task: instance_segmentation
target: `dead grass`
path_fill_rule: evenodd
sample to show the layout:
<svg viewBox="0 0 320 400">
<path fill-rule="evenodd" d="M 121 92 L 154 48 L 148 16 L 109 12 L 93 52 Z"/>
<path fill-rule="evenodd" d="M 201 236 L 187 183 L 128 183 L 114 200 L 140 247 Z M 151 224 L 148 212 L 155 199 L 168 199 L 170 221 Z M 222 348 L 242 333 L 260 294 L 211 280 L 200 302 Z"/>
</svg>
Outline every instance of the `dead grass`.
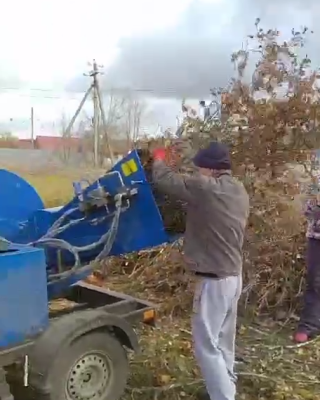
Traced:
<svg viewBox="0 0 320 400">
<path fill-rule="evenodd" d="M 46 207 L 53 207 L 65 203 L 71 199 L 73 194 L 72 177 L 67 175 L 46 175 L 42 176 L 40 175 L 24 174 L 24 178 L 35 188 L 45 203 Z"/>
<path fill-rule="evenodd" d="M 250 400 L 260 399 L 299 400 L 305 399 L 314 400 L 320 399 L 320 381 L 318 372 L 320 365 L 320 350 L 319 341 L 304 347 L 291 346 L 290 339 L 291 331 L 290 326 L 283 326 L 273 323 L 267 326 L 252 323 L 249 327 L 243 319 L 239 327 L 237 354 L 240 361 L 237 363 L 238 383 L 238 398 Z M 125 399 L 148 399 L 179 400 L 184 398 L 198 400 L 204 391 L 204 385 L 193 357 L 192 351 L 190 327 L 187 319 L 164 319 L 160 321 L 158 329 L 154 330 L 146 329 L 141 329 L 140 334 L 143 353 L 139 357 L 135 356 L 131 364 L 131 378 Z"/>
<path fill-rule="evenodd" d="M 193 283 L 179 280 L 179 271 L 171 271 L 178 281 L 164 285 L 164 279 L 159 279 L 158 264 L 146 266 L 143 271 L 126 269 L 116 270 L 113 275 L 108 275 L 107 286 L 113 289 L 151 300 L 159 306 L 159 321 L 156 329 L 141 327 L 138 331 L 141 339 L 142 355 L 133 357 L 131 378 L 125 399 L 154 400 L 178 400 L 182 399 L 199 400 L 204 391 L 204 385 L 193 357 L 190 321 L 192 292 L 185 288 Z M 296 400 L 320 400 L 320 380 L 318 371 L 320 366 L 320 340 L 301 346 L 292 344 L 292 335 L 296 320 L 290 318 L 281 322 L 268 317 L 256 319 L 244 314 L 239 318 L 237 344 L 237 372 L 239 377 L 238 386 L 238 399 L 249 400 L 263 399 Z"/>
<path fill-rule="evenodd" d="M 188 279 L 182 279 L 177 265 L 172 267 L 172 275 L 176 277 L 176 282 L 164 283 L 165 272 L 159 273 L 158 264 L 150 264 L 142 270 L 132 270 L 129 264 L 115 270 L 111 263 L 106 284 L 110 288 L 150 300 L 159 305 L 159 317 L 157 329 L 139 327 L 138 331 L 141 341 L 142 354 L 133 358 L 131 365 L 131 377 L 125 399 L 153 400 L 178 400 L 182 399 L 199 400 L 205 389 L 193 356 L 190 322 L 192 294 L 190 287 L 193 283 Z M 320 340 L 301 346 L 292 344 L 292 334 L 295 327 L 295 319 L 288 318 L 281 322 L 269 317 L 253 318 L 249 315 L 244 314 L 239 318 L 237 344 L 237 370 L 239 378 L 238 385 L 238 399 L 249 400 L 263 399 L 296 400 L 320 400 L 320 380 L 318 371 L 320 366 Z M 167 269 L 163 263 L 163 269 Z"/>
<path fill-rule="evenodd" d="M 52 170 L 32 171 L 28 168 L 22 169 L 9 168 L 11 171 L 16 173 L 28 181 L 37 191 L 45 203 L 46 207 L 52 207 L 66 203 L 73 197 L 73 188 L 72 183 L 77 180 L 86 179 L 93 181 L 99 176 L 103 174 L 103 171 L 99 170 L 79 170 L 68 168 L 54 172 Z"/>
<path fill-rule="evenodd" d="M 125 400 L 133 399 L 146 400 L 152 399 L 163 400 L 178 400 L 183 399 L 200 400 L 205 388 L 193 356 L 190 322 L 193 280 L 184 272 L 177 250 L 171 249 L 170 251 L 150 252 L 149 257 L 145 254 L 129 256 L 119 263 L 119 259 L 111 261 L 104 269 L 107 275 L 106 285 L 114 290 L 121 291 L 153 302 L 159 306 L 159 321 L 157 329 L 140 328 L 139 332 L 143 353 L 132 360 L 132 374 Z M 320 380 L 318 371 L 320 366 L 320 340 L 301 346 L 292 344 L 292 335 L 296 322 L 296 316 L 288 312 L 279 317 L 261 316 L 257 319 L 255 307 L 253 312 L 244 309 L 242 304 L 239 314 L 237 345 L 237 358 L 241 361 L 237 364 L 238 380 L 238 399 L 249 400 L 263 399 L 296 400 L 320 400 Z"/>
</svg>

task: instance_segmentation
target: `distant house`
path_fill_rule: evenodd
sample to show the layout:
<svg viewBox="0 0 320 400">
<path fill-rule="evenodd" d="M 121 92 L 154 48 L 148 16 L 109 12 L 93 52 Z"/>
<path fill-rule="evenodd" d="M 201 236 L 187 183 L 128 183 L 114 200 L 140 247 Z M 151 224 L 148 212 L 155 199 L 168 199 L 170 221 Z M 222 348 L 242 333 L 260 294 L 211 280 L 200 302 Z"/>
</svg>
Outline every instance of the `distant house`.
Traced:
<svg viewBox="0 0 320 400">
<path fill-rule="evenodd" d="M 19 139 L 19 148 L 24 149 L 35 149 L 49 151 L 57 151 L 65 149 L 69 149 L 76 152 L 81 152 L 82 148 L 81 138 L 75 137 L 65 138 L 57 136 L 37 136 L 33 143 L 31 139 Z"/>
<path fill-rule="evenodd" d="M 31 139 L 19 139 L 17 147 L 21 149 L 34 149 L 48 151 L 53 151 L 51 152 L 66 150 L 70 151 L 74 153 L 79 153 L 88 151 L 92 151 L 93 147 L 93 142 L 92 138 L 88 138 L 70 137 L 66 138 L 59 136 L 40 136 L 35 137 L 33 144 Z M 112 141 L 112 146 L 115 156 L 119 155 L 126 154 L 130 148 L 127 140 L 123 139 L 116 139 Z"/>
<path fill-rule="evenodd" d="M 33 149 L 34 147 L 31 139 L 19 139 L 18 144 L 18 148 L 23 149 Z"/>
<path fill-rule="evenodd" d="M 80 138 L 76 137 L 70 137 L 66 138 L 57 136 L 38 136 L 35 140 L 35 148 L 41 150 L 53 151 L 57 151 L 68 148 L 68 149 L 79 152 L 81 151 L 81 142 Z"/>
</svg>

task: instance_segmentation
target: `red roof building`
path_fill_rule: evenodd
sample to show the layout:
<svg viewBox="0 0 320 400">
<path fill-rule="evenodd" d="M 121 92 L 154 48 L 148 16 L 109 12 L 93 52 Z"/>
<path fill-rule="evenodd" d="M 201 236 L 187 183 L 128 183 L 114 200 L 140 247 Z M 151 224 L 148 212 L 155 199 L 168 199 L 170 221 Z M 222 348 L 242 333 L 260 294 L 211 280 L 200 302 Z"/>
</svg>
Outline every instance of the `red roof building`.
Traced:
<svg viewBox="0 0 320 400">
<path fill-rule="evenodd" d="M 32 143 L 32 139 L 19 139 L 17 147 L 21 149 L 36 149 L 50 151 L 57 151 L 65 149 L 69 149 L 78 153 L 81 149 L 81 139 L 77 137 L 73 137 L 65 138 L 57 136 L 38 136 L 37 136 Z"/>
<path fill-rule="evenodd" d="M 23 149 L 32 149 L 34 148 L 34 144 L 33 144 L 31 139 L 19 139 L 18 144 L 18 148 Z"/>
<path fill-rule="evenodd" d="M 59 136 L 38 136 L 33 140 L 33 143 L 31 139 L 19 139 L 16 143 L 16 148 L 25 149 L 32 149 L 48 151 L 52 152 L 59 151 L 70 151 L 74 153 L 79 153 L 85 151 L 93 151 L 93 145 L 92 141 L 84 138 L 74 137 L 70 137 L 66 138 Z M 127 140 L 121 139 L 117 139 L 112 141 L 112 147 L 115 155 L 121 154 L 119 155 L 125 154 L 129 151 L 130 147 Z M 14 147 L 9 145 L 10 146 L 1 146 L 4 147 Z M 105 143 L 103 147 L 106 147 Z"/>
<path fill-rule="evenodd" d="M 76 137 L 71 137 L 65 138 L 57 136 L 38 136 L 35 140 L 35 146 L 34 146 L 36 149 L 52 151 L 56 151 L 68 148 L 68 149 L 76 151 L 80 151 L 81 146 L 81 142 L 80 138 Z"/>
</svg>

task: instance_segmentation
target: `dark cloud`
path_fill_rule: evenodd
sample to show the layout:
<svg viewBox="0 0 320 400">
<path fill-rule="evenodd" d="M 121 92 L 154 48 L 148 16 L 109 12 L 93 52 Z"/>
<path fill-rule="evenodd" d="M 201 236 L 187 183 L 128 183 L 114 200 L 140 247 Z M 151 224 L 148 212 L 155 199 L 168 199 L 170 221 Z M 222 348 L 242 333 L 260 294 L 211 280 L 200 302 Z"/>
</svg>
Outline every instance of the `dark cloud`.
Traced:
<svg viewBox="0 0 320 400">
<path fill-rule="evenodd" d="M 151 96 L 172 98 L 191 97 L 201 97 L 207 95 L 210 87 L 225 86 L 228 82 L 233 73 L 233 67 L 230 61 L 231 52 L 239 49 L 246 36 L 254 30 L 254 22 L 256 17 L 260 17 L 264 26 L 286 30 L 305 24 L 316 29 L 315 23 L 320 15 L 320 6 L 319 1 L 279 0 L 226 0 L 218 2 L 213 2 L 194 0 L 181 16 L 175 27 L 143 36 L 135 36 L 124 39 L 119 44 L 120 50 L 118 58 L 108 70 L 102 83 L 105 90 L 111 87 L 118 88 L 130 88 Z M 319 43 L 314 37 L 316 44 L 312 44 L 311 54 L 319 54 Z M 70 90 L 78 87 L 85 81 L 77 80 L 70 84 Z"/>
</svg>

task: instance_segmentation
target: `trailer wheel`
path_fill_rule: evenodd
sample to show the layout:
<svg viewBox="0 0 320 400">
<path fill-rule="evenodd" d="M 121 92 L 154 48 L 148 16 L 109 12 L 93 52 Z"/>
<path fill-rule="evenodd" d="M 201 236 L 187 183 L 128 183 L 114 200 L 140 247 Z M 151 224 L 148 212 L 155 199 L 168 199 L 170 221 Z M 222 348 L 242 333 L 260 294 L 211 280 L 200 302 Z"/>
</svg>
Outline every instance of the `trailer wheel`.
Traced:
<svg viewBox="0 0 320 400">
<path fill-rule="evenodd" d="M 49 380 L 51 389 L 50 400 L 118 400 L 125 390 L 129 370 L 126 351 L 116 338 L 106 332 L 97 332 L 88 333 L 72 342 L 69 347 L 65 348 L 54 362 L 54 366 L 49 375 Z"/>
</svg>

